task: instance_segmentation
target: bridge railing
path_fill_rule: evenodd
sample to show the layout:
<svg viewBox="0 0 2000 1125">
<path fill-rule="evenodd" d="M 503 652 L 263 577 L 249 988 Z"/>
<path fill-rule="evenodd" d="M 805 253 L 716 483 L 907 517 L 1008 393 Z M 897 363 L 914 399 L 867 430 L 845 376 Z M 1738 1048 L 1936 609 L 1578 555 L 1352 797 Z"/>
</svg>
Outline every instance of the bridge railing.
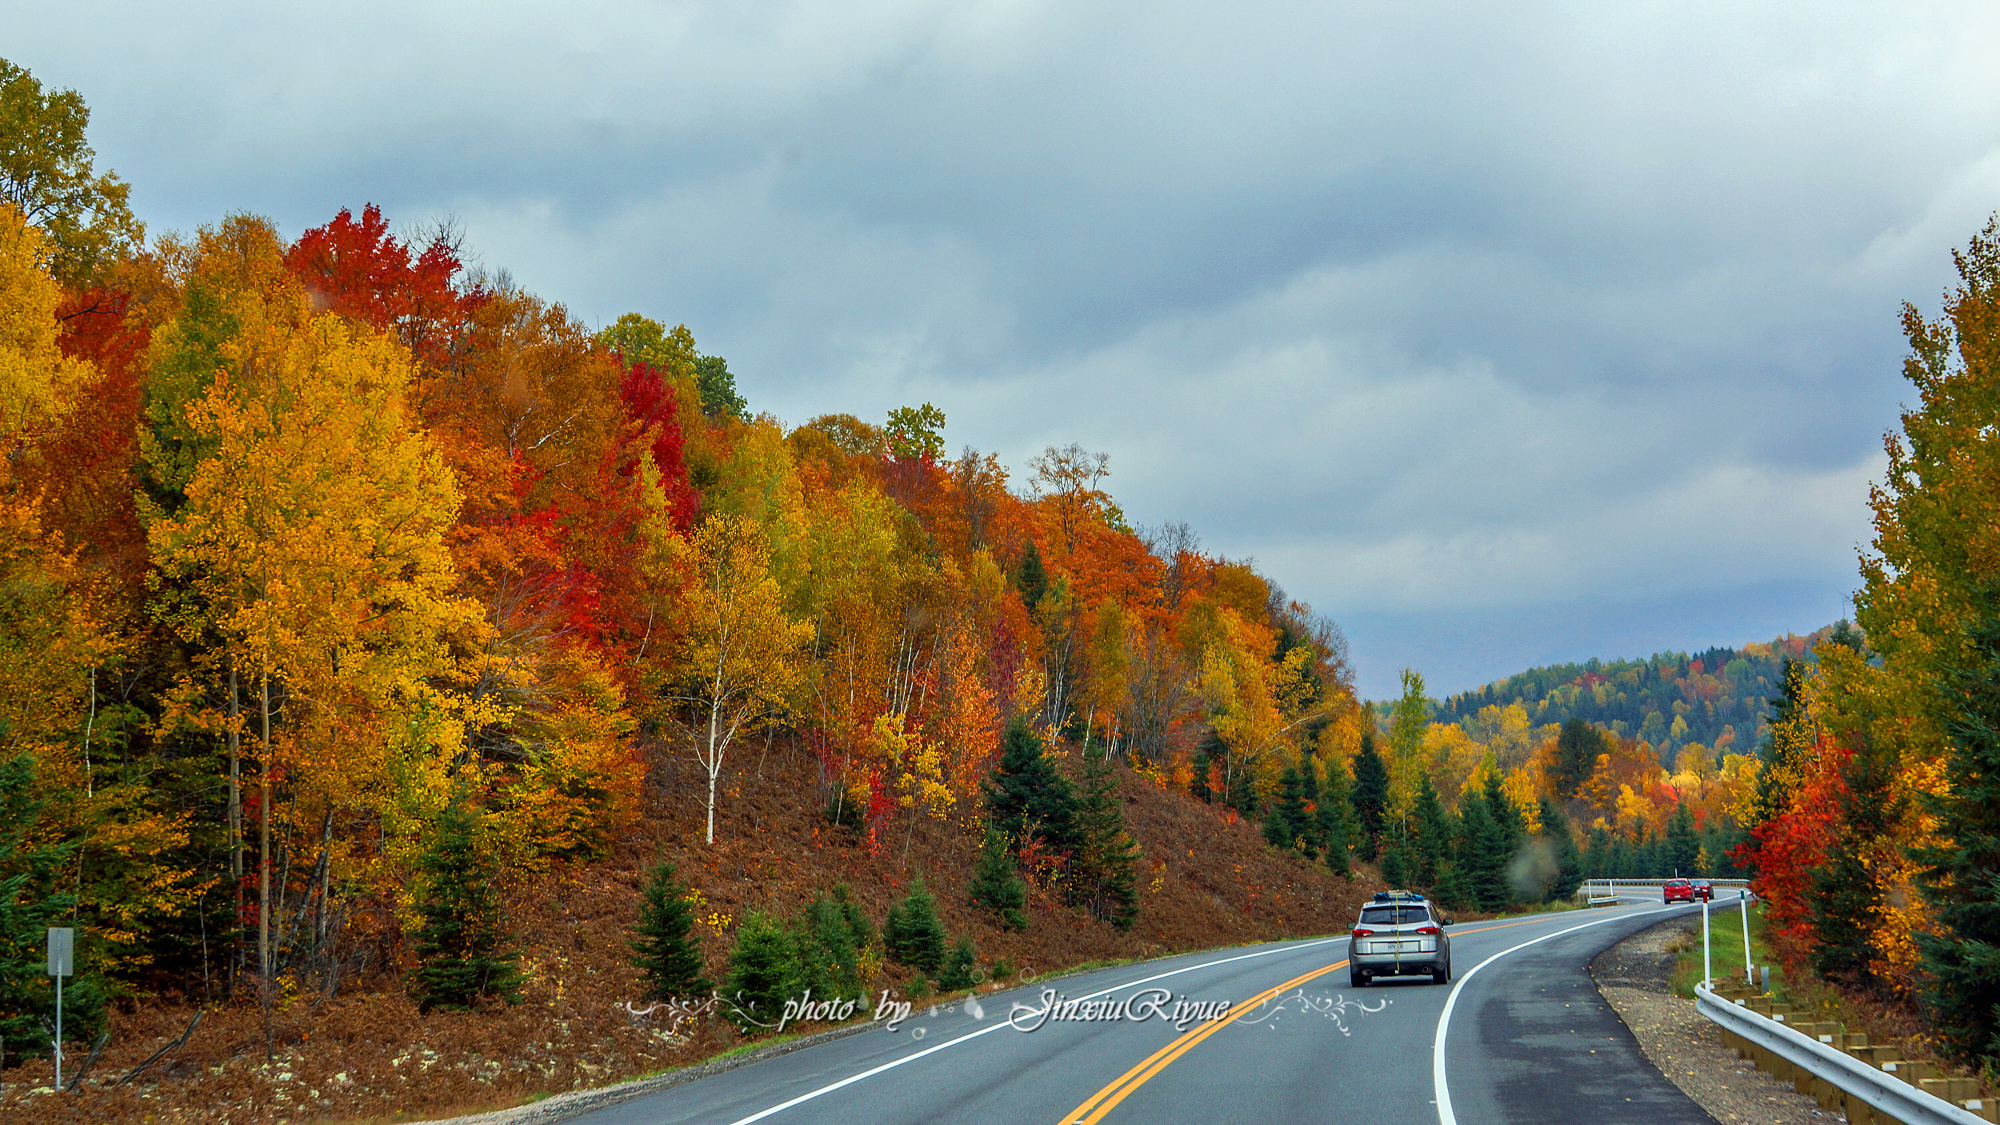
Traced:
<svg viewBox="0 0 2000 1125">
<path fill-rule="evenodd" d="M 1657 892 L 1670 880 L 1666 879 L 1596 879 L 1584 881 L 1574 896 L 1592 903 L 1614 901 L 1620 893 L 1633 894 L 1644 891 Z M 1710 881 L 1718 892 L 1725 889 L 1746 890 L 1749 884 L 1745 879 L 1715 879 Z"/>
</svg>

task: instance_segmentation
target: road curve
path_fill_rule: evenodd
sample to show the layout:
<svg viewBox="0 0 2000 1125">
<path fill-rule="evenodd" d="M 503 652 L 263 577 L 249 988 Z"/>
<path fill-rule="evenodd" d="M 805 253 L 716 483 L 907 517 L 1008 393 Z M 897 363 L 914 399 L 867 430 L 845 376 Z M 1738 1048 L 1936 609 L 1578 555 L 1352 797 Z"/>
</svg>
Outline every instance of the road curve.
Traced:
<svg viewBox="0 0 2000 1125">
<path fill-rule="evenodd" d="M 943 1122 L 1286 1122 L 1354 1119 L 1389 1125 L 1591 1122 L 1708 1125 L 1712 1119 L 1659 1074 L 1591 983 L 1585 968 L 1596 953 L 1639 930 L 1700 908 L 1649 903 L 1461 924 L 1452 928 L 1454 980 L 1445 988 L 1416 977 L 1353 989 L 1346 970 L 1346 936 L 1185 955 L 1042 982 L 932 1011 L 918 1007 L 895 1031 L 882 1025 L 579 1116 L 580 1125 L 854 1121 L 885 1125 Z M 1202 1019 L 1224 1001 L 1231 1007 L 1220 1019 Z"/>
</svg>

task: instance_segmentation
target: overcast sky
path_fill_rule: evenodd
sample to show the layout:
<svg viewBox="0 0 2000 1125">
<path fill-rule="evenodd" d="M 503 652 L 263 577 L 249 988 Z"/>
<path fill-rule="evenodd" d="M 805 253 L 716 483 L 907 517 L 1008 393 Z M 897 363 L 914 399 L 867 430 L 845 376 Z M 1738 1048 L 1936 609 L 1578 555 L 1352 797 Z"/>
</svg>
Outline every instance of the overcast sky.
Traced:
<svg viewBox="0 0 2000 1125">
<path fill-rule="evenodd" d="M 0 55 L 86 97 L 99 164 L 117 169 L 152 230 L 188 230 L 240 209 L 272 216 L 288 236 L 372 200 L 400 225 L 455 215 L 479 261 L 600 325 L 629 310 L 691 327 L 703 352 L 725 355 L 751 405 L 793 424 L 836 410 L 878 420 L 893 406 L 930 401 L 948 413 L 947 445 L 997 451 L 1017 475 L 1044 444 L 1076 442 L 1111 455 L 1112 488 L 1134 524 L 1187 520 L 1212 552 L 1245 558 L 1346 628 L 1365 696 L 1386 697 L 1410 666 L 1441 696 L 1541 663 L 1760 641 L 1848 616 L 1885 433 L 1911 394 L 1901 377 L 1900 303 L 1934 313 L 1953 276 L 1950 257 L 2000 204 L 2000 8 L 1984 5 L 1492 4 L 677 3 L 522 6 L 404 2 L 295 9 L 267 4 L 99 4 L 85 27 L 61 4 L 11 11 Z"/>
</svg>

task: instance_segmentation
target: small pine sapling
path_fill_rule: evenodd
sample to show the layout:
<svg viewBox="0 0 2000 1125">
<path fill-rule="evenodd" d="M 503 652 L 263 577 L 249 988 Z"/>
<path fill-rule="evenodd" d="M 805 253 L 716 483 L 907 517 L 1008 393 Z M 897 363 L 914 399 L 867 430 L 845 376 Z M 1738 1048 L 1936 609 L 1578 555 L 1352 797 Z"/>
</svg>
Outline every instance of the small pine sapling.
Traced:
<svg viewBox="0 0 2000 1125">
<path fill-rule="evenodd" d="M 696 920 L 688 900 L 690 889 L 677 880 L 675 865 L 663 861 L 654 867 L 643 890 L 639 917 L 635 929 L 636 937 L 628 942 L 633 952 L 633 963 L 638 967 L 652 997 L 661 999 L 695 996 L 712 991 L 713 986 L 702 974 L 704 966 L 701 952 L 691 933 Z"/>
<path fill-rule="evenodd" d="M 1006 840 L 997 829 L 988 824 L 980 859 L 968 891 L 971 904 L 996 914 L 1005 928 L 1018 931 L 1026 928 L 1027 920 L 1023 910 L 1026 900 L 1026 884 L 1017 874 L 1008 852 Z"/>
<path fill-rule="evenodd" d="M 794 995 L 800 973 L 799 954 L 795 937 L 781 924 L 761 912 L 752 912 L 744 921 L 730 956 L 730 971 L 723 992 L 733 1009 L 729 1014 L 747 1034 L 754 1028 L 776 1027 L 785 1001 Z"/>
<path fill-rule="evenodd" d="M 428 891 L 419 898 L 416 910 L 421 921 L 412 943 L 419 964 L 411 977 L 411 990 L 421 1010 L 469 1011 L 481 1000 L 498 997 L 511 1005 L 520 1001 L 521 977 L 516 967 L 519 952 L 502 950 L 511 938 L 503 928 L 502 906 L 494 884 L 497 873 L 494 864 L 480 853 L 475 839 L 476 815 L 461 802 L 453 802 L 439 816 L 433 827 L 433 842 L 418 864 Z"/>
<path fill-rule="evenodd" d="M 889 956 L 902 964 L 929 974 L 937 974 L 945 955 L 946 932 L 937 914 L 935 901 L 919 877 L 913 881 L 912 889 L 899 908 L 893 905 L 890 910 L 890 922 L 885 924 L 885 942 Z"/>
<path fill-rule="evenodd" d="M 976 954 L 974 944 L 969 936 L 961 935 L 943 966 L 938 978 L 939 991 L 947 992 L 968 990 L 976 985 Z"/>
</svg>

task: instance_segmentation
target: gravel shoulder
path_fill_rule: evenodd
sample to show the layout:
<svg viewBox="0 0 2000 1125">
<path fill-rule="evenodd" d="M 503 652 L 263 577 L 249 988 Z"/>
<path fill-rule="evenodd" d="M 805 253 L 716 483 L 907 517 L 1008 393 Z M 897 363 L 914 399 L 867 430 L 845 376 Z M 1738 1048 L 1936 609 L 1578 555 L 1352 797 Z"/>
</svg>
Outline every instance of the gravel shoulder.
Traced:
<svg viewBox="0 0 2000 1125">
<path fill-rule="evenodd" d="M 1698 941 L 1695 922 L 1676 920 L 1643 931 L 1601 953 L 1589 967 L 1600 993 L 1627 1024 L 1647 1057 L 1665 1076 L 1720 1123 L 1758 1123 L 1762 1125 L 1820 1125 L 1845 1119 L 1841 1113 L 1821 1110 L 1812 1098 L 1796 1093 L 1790 1084 L 1777 1081 L 1723 1046 L 1716 1026 L 1698 1014 L 1692 1001 L 1673 996 L 1667 985 L 1678 952 L 1690 939 Z"/>
</svg>

